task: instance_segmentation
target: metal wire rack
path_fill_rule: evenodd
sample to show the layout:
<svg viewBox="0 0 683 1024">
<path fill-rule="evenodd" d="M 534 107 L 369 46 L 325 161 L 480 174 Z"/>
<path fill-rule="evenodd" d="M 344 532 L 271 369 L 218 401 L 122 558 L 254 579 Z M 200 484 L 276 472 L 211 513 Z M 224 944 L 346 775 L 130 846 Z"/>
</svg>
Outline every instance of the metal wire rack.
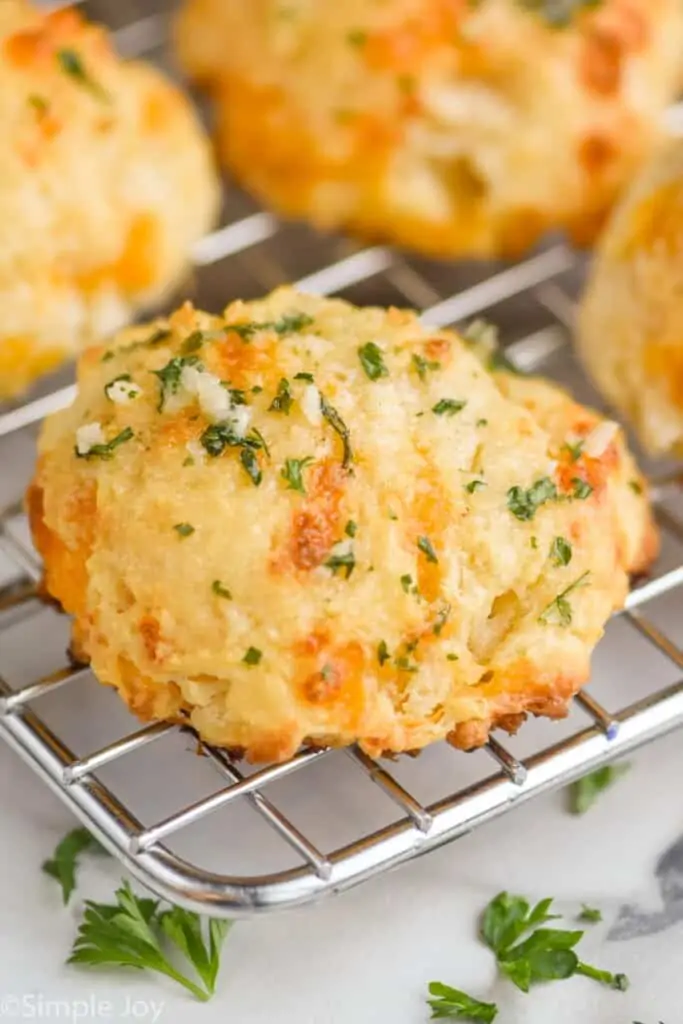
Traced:
<svg viewBox="0 0 683 1024">
<path fill-rule="evenodd" d="M 390 764 L 376 762 L 360 751 L 302 751 L 289 762 L 253 770 L 235 765 L 223 751 L 199 744 L 203 758 L 194 757 L 179 729 L 165 724 L 135 725 L 112 693 L 96 685 L 86 668 L 70 665 L 66 656 L 47 672 L 33 672 L 35 651 L 45 646 L 44 614 L 35 589 L 41 572 L 15 495 L 0 516 L 0 734 L 144 884 L 168 900 L 218 916 L 237 916 L 305 903 L 341 890 L 458 837 L 537 794 L 561 785 L 683 724 L 683 651 L 652 611 L 664 603 L 673 622 L 683 586 L 683 519 L 675 507 L 681 484 L 675 470 L 655 478 L 654 497 L 668 555 L 653 576 L 634 590 L 619 620 L 651 650 L 642 673 L 646 691 L 629 704 L 610 711 L 590 692 L 580 694 L 561 740 L 539 745 L 523 758 L 493 738 L 482 751 L 466 756 L 440 744 L 438 769 L 430 752 Z M 318 237 L 248 206 L 248 200 L 231 190 L 224 224 L 196 247 L 194 258 L 199 302 L 221 308 L 237 290 L 252 294 L 294 277 L 302 289 L 325 294 L 342 294 L 360 302 L 400 302 L 424 308 L 424 321 L 434 325 L 455 324 L 489 312 L 502 324 L 508 354 L 522 369 L 549 372 L 574 384 L 585 398 L 587 385 L 577 374 L 568 341 L 581 258 L 558 243 L 513 266 L 444 266 L 408 258 L 386 247 L 354 249 L 342 240 Z M 74 388 L 68 384 L 0 412 L 0 454 L 4 468 L 21 464 L 40 418 L 70 401 Z M 123 50 L 159 54 L 163 41 L 164 16 L 153 14 L 120 30 L 118 42 Z M 329 814 L 351 834 L 343 841 L 321 842 L 312 837 L 322 804 L 336 802 Z M 161 790 L 141 815 L 131 794 L 144 778 L 159 781 Z M 336 781 L 341 763 L 354 765 L 353 798 L 341 798 Z M 263 835 L 252 831 L 257 816 L 275 835 L 266 870 L 261 870 Z M 442 787 L 437 799 L 420 799 L 416 794 L 429 774 Z M 247 869 L 237 873 L 227 869 L 228 852 L 239 848 Z M 182 749 L 162 757 L 161 750 L 168 737 L 182 738 Z M 68 734 L 75 721 L 81 730 L 83 752 L 74 750 Z M 115 718 L 117 734 L 98 745 L 96 739 Z M 657 685 L 656 659 L 668 669 L 668 685 Z M 297 814 L 286 814 L 278 793 L 291 803 L 295 786 Z M 183 853 L 183 835 L 195 830 L 193 853 Z M 241 807 L 236 825 L 227 826 L 220 815 Z M 616 649 L 609 669 L 618 676 L 625 669 Z M 334 762 L 321 785 L 315 768 Z M 215 866 L 208 867 L 202 854 L 210 846 Z M 89 705 L 93 692 L 102 695 L 98 710 Z M 69 697 L 82 687 L 89 697 Z"/>
</svg>

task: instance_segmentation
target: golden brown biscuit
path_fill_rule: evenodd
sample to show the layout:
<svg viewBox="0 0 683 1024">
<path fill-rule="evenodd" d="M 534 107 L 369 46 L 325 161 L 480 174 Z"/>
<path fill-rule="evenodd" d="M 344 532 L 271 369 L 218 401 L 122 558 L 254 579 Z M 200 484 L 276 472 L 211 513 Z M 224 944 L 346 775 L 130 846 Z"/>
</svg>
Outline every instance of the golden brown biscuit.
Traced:
<svg viewBox="0 0 683 1024">
<path fill-rule="evenodd" d="M 190 246 L 211 225 L 218 203 L 218 184 L 203 133 L 186 99 L 152 67 L 136 62 L 123 62 L 113 53 L 105 31 L 83 21 L 77 12 L 66 8 L 48 14 L 21 0 L 0 2 L 0 128 L 3 148 L 0 164 L 0 303 L 4 312 L 0 329 L 0 396 L 13 394 L 84 346 L 121 327 L 139 307 L 161 297 L 178 280 L 187 264 Z"/>
<path fill-rule="evenodd" d="M 347 228 L 364 236 L 385 238 L 431 254 L 492 256 L 521 253 L 549 229 L 565 229 L 581 243 L 591 242 L 618 190 L 629 180 L 658 135 L 660 115 L 682 83 L 683 9 L 678 0 L 604 0 L 599 4 L 578 2 L 562 26 L 548 12 L 552 5 L 521 0 L 301 0 L 187 0 L 176 29 L 177 48 L 187 72 L 208 89 L 216 101 L 220 150 L 228 167 L 261 199 L 287 214 L 306 217 L 323 228 Z"/>
<path fill-rule="evenodd" d="M 78 397 L 72 407 L 51 417 L 43 428 L 38 469 L 28 498 L 34 537 L 44 560 L 47 591 L 75 616 L 75 638 L 101 680 L 114 686 L 140 717 L 189 721 L 208 742 L 243 749 L 252 760 L 287 759 L 304 741 L 342 745 L 357 741 L 368 753 L 411 750 L 444 737 L 465 748 L 483 743 L 493 725 L 515 728 L 527 712 L 559 716 L 588 675 L 590 655 L 610 614 L 627 593 L 627 554 L 614 506 L 618 459 L 614 436 L 578 457 L 542 427 L 546 403 L 509 400 L 455 332 L 427 330 L 410 312 L 366 308 L 280 289 L 261 302 L 233 303 L 220 318 L 183 307 L 169 319 L 122 332 L 111 349 L 92 349 L 80 359 Z M 575 409 L 566 421 L 579 433 L 585 420 Z"/>
<path fill-rule="evenodd" d="M 656 455 L 683 451 L 683 140 L 675 140 L 663 148 L 642 173 L 613 216 L 597 252 L 579 316 L 578 345 L 583 361 L 598 386 L 623 415 L 631 420 L 648 452 Z"/>
</svg>

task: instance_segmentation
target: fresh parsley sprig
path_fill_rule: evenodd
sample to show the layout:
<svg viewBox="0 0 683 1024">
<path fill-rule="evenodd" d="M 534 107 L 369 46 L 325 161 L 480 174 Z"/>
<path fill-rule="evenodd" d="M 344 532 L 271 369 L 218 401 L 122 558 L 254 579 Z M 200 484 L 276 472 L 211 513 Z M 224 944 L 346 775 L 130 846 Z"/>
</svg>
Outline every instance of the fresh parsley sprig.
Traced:
<svg viewBox="0 0 683 1024">
<path fill-rule="evenodd" d="M 427 1001 L 432 1011 L 432 1019 L 456 1019 L 470 1021 L 480 1021 L 491 1024 L 498 1012 L 498 1008 L 495 1004 L 482 1002 L 459 990 L 438 982 L 431 982 L 429 986 L 430 997 Z"/>
<path fill-rule="evenodd" d="M 57 845 L 51 858 L 45 861 L 42 865 L 43 872 L 57 880 L 61 886 L 64 905 L 66 905 L 76 885 L 76 870 L 82 853 L 91 852 L 103 854 L 107 852 L 93 835 L 85 828 L 77 828 L 68 833 Z"/>
<path fill-rule="evenodd" d="M 481 937 L 494 953 L 500 970 L 522 991 L 528 992 L 531 986 L 538 982 L 564 979 L 580 974 L 622 991 L 628 986 L 628 979 L 623 975 L 603 971 L 580 961 L 574 949 L 583 936 L 584 932 L 540 927 L 558 916 L 549 913 L 553 901 L 549 898 L 542 900 L 532 909 L 526 898 L 501 892 L 487 907 L 482 918 Z M 528 932 L 532 933 L 526 938 L 522 937 Z"/>
<path fill-rule="evenodd" d="M 568 787 L 569 807 L 572 814 L 579 815 L 585 813 L 595 802 L 602 793 L 611 786 L 628 771 L 631 766 L 627 763 L 606 765 L 584 776 L 573 783 Z"/>
<path fill-rule="evenodd" d="M 86 900 L 84 915 L 68 963 L 92 966 L 107 965 L 128 966 L 143 970 L 151 970 L 169 977 L 185 988 L 201 1001 L 206 1001 L 214 994 L 220 962 L 220 952 L 231 923 L 211 918 L 206 926 L 198 915 L 178 907 L 160 911 L 158 901 L 138 897 L 125 880 L 115 894 L 116 904 L 103 904 Z M 192 980 L 174 966 L 166 953 L 171 949 L 180 952 L 192 967 L 201 984 Z"/>
</svg>

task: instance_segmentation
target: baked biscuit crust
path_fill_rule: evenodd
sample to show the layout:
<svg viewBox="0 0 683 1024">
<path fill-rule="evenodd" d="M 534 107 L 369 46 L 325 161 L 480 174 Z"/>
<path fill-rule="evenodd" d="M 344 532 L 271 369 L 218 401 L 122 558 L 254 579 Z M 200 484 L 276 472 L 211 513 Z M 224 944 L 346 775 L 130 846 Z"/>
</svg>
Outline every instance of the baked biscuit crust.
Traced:
<svg viewBox="0 0 683 1024">
<path fill-rule="evenodd" d="M 624 454 L 614 430 L 596 443 L 592 416 L 563 396 L 553 402 L 544 395 L 506 397 L 469 347 L 453 331 L 429 331 L 409 311 L 369 309 L 280 289 L 261 302 L 233 303 L 220 318 L 183 307 L 170 318 L 123 331 L 110 349 L 91 349 L 80 358 L 78 397 L 72 407 L 51 417 L 43 426 L 38 467 L 27 501 L 35 540 L 44 559 L 46 588 L 75 619 L 76 639 L 100 680 L 114 686 L 138 716 L 189 722 L 208 742 L 243 751 L 254 761 L 286 759 L 304 743 L 343 745 L 356 741 L 371 754 L 414 750 L 443 737 L 465 748 L 483 743 L 492 727 L 516 728 L 527 712 L 559 717 L 588 676 L 591 653 L 610 614 L 626 597 L 628 568 L 645 557 L 652 528 L 643 491 L 636 514 L 620 519 L 614 508 Z M 546 407 L 561 408 L 570 432 L 542 426 Z M 577 452 L 573 432 L 586 427 L 594 443 Z"/>
<path fill-rule="evenodd" d="M 566 27 L 554 26 L 519 0 L 363 0 L 290 0 L 187 0 L 176 29 L 177 48 L 185 70 L 211 93 L 216 103 L 219 149 L 228 168 L 263 201 L 288 215 L 307 218 L 323 228 L 345 228 L 364 237 L 386 239 L 433 255 L 518 256 L 549 230 L 563 229 L 579 244 L 591 244 L 619 190 L 628 182 L 660 133 L 660 117 L 682 83 L 683 11 L 677 0 L 607 0 L 574 16 Z"/>
<path fill-rule="evenodd" d="M 0 303 L 4 312 L 0 329 L 0 397 L 15 394 L 78 350 L 126 324 L 136 309 L 160 298 L 177 282 L 187 267 L 190 247 L 213 223 L 220 193 L 208 146 L 193 110 L 179 91 L 147 64 L 121 61 L 112 50 L 105 30 L 84 21 L 75 10 L 64 8 L 47 13 L 22 0 L 0 2 L 0 124 L 2 128 L 2 160 L 0 164 Z"/>
<path fill-rule="evenodd" d="M 585 366 L 598 387 L 633 424 L 644 447 L 653 455 L 683 452 L 683 304 L 681 297 L 683 254 L 683 142 L 676 140 L 663 147 L 646 167 L 615 212 L 598 249 L 580 311 L 577 345 Z"/>
</svg>

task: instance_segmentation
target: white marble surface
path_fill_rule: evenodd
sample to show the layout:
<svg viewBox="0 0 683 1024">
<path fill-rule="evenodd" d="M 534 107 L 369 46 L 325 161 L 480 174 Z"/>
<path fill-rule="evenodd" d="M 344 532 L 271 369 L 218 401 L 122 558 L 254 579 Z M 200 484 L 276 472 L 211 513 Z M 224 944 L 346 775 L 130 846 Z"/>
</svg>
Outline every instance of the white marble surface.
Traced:
<svg viewBox="0 0 683 1024">
<path fill-rule="evenodd" d="M 132 1000 L 141 1020 L 216 1022 L 228 1020 L 241 1024 L 417 1024 L 429 1018 L 424 1002 L 427 981 L 438 979 L 499 1003 L 499 1024 L 621 1024 L 631 1022 L 678 1024 L 683 1020 L 683 849 L 664 879 L 654 874 L 659 857 L 683 835 L 683 747 L 678 733 L 637 754 L 631 772 L 583 819 L 567 815 L 561 793 L 542 797 L 460 841 L 316 907 L 236 923 L 225 946 L 218 994 L 210 1004 L 200 1006 L 164 980 L 124 971 L 102 972 L 64 966 L 79 916 L 79 902 L 64 910 L 57 885 L 39 871 L 41 862 L 73 822 L 67 810 L 11 751 L 0 745 L 0 862 L 3 866 L 0 888 L 0 1015 L 3 1019 L 124 1020 Z M 629 974 L 632 984 L 628 993 L 609 992 L 582 978 L 539 987 L 525 997 L 506 982 L 496 982 L 491 954 L 476 940 L 477 912 L 503 887 L 536 898 L 553 895 L 570 923 L 582 900 L 602 908 L 606 923 L 589 927 L 581 948 L 586 959 Z M 637 904 L 662 930 L 648 937 L 609 942 L 607 937 L 624 903 Z M 107 900 L 120 876 L 115 862 L 92 858 L 81 874 L 80 894 Z M 662 885 L 667 889 L 667 913 L 662 915 Z M 49 1001 L 67 1001 L 59 1012 Z"/>
</svg>

